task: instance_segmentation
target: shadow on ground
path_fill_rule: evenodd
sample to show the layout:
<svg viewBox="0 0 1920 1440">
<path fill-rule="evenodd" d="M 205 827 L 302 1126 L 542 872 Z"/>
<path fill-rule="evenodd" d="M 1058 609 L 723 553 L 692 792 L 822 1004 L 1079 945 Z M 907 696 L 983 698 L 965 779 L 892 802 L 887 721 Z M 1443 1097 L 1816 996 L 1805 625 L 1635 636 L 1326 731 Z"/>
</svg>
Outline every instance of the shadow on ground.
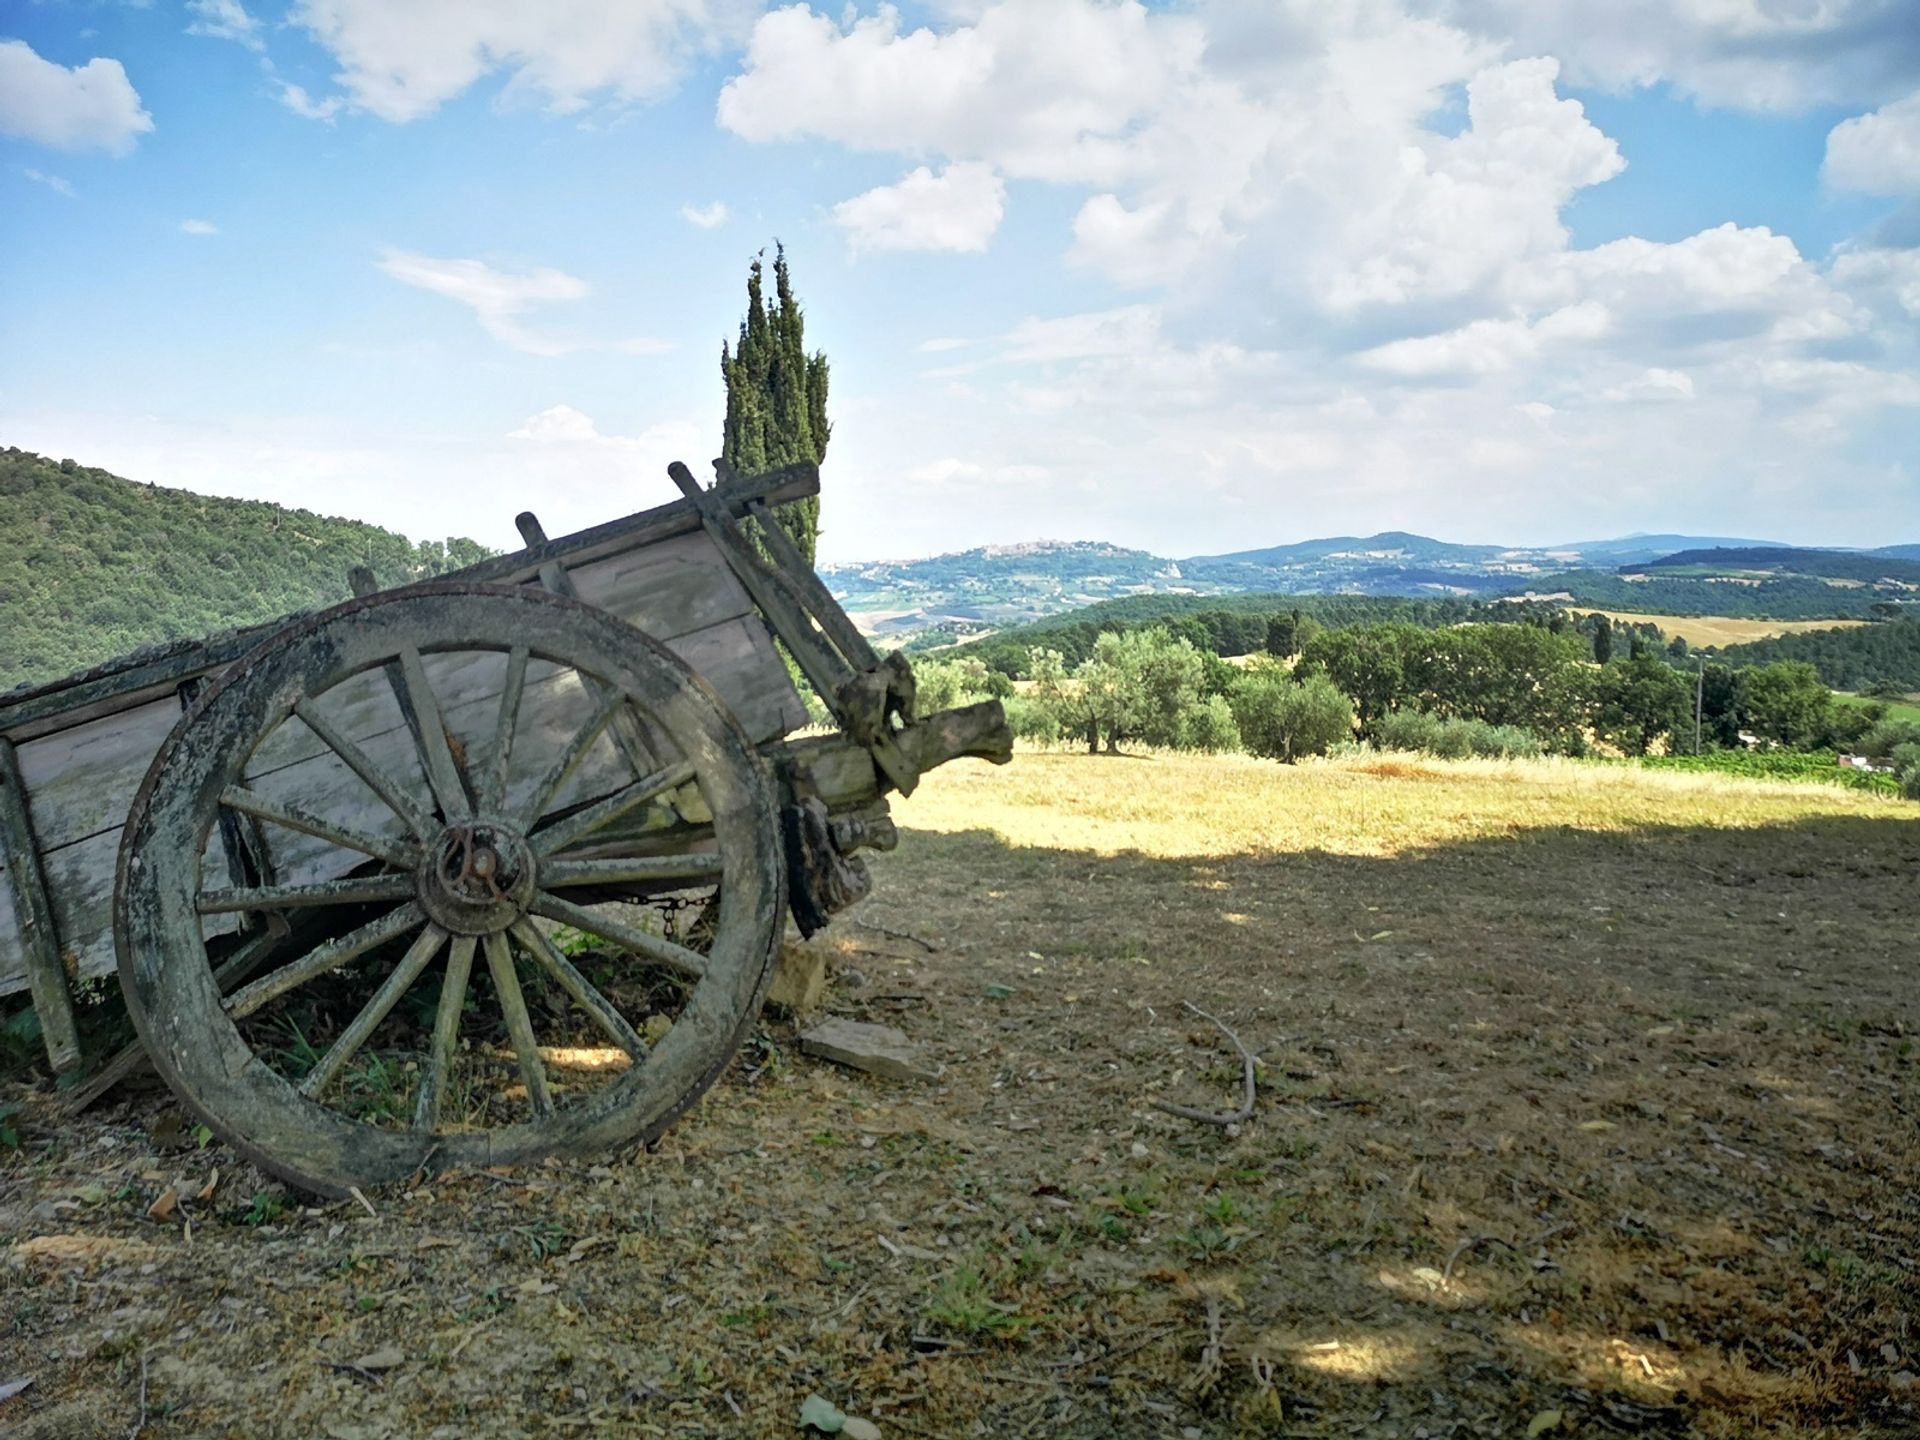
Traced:
<svg viewBox="0 0 1920 1440">
<path fill-rule="evenodd" d="M 898 1086 L 801 1059 L 785 1022 L 770 1021 L 733 1074 L 657 1151 L 499 1179 L 453 1174 L 358 1205 L 304 1211 L 212 1147 L 161 1150 L 172 1108 L 163 1093 L 132 1095 L 57 1133 L 33 1128 L 0 1173 L 0 1381 L 31 1372 L 37 1385 L 0 1412 L 24 1434 L 125 1434 L 146 1366 L 150 1436 L 793 1435 L 801 1399 L 816 1391 L 892 1434 L 1081 1436 L 1670 1434 L 1892 1436 L 1918 1433 L 1919 1032 L 1920 822 L 1830 817 L 1755 829 L 1532 830 L 1383 859 L 1311 853 L 1171 859 L 1010 846 L 991 833 L 906 831 L 869 904 L 824 937 L 840 970 L 831 1009 L 904 1027 L 947 1067 L 938 1085 Z M 1240 1077 L 1235 1051 L 1183 1001 L 1218 1015 L 1263 1059 L 1254 1118 L 1235 1133 L 1162 1114 L 1151 1100 L 1231 1107 Z M 187 1217 L 144 1218 L 160 1183 L 220 1166 L 220 1188 Z"/>
</svg>

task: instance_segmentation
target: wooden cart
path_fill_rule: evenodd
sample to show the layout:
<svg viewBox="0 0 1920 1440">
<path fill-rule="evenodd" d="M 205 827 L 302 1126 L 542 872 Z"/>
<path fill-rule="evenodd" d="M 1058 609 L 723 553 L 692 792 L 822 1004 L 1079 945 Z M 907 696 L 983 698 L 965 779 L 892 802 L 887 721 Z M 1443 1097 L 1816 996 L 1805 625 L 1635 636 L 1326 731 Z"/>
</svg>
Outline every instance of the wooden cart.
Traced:
<svg viewBox="0 0 1920 1440">
<path fill-rule="evenodd" d="M 811 464 L 703 487 L 677 463 L 678 501 L 554 541 L 531 514 L 518 518 L 527 547 L 438 581 L 379 592 L 359 573 L 352 602 L 273 626 L 149 650 L 0 701 L 0 997 L 29 988 L 55 1070 L 102 1065 L 78 1041 L 75 998 L 115 972 L 147 1057 L 192 1113 L 263 1168 L 321 1194 L 390 1181 L 427 1166 L 522 1162 L 654 1138 L 703 1093 L 745 1040 L 760 1007 L 789 913 L 808 934 L 867 890 L 858 850 L 893 843 L 884 796 L 959 754 L 1007 760 L 1011 742 L 997 701 L 919 718 L 905 658 L 877 656 L 771 518 L 771 507 L 819 492 Z M 833 733 L 789 740 L 807 719 L 775 637 L 830 707 Z"/>
</svg>

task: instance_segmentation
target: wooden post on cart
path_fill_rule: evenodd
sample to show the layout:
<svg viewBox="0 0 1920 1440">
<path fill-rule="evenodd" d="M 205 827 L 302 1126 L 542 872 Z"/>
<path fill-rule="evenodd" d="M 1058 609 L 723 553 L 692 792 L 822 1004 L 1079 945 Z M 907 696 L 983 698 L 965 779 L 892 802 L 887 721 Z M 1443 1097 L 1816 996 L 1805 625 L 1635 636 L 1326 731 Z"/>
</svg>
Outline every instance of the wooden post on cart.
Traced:
<svg viewBox="0 0 1920 1440">
<path fill-rule="evenodd" d="M 48 1059 L 56 1073 L 68 1070 L 79 1062 L 80 1052 L 67 982 L 33 828 L 26 791 L 12 743 L 0 737 L 0 858 L 4 861 L 33 1004 L 38 1017 Z"/>
</svg>

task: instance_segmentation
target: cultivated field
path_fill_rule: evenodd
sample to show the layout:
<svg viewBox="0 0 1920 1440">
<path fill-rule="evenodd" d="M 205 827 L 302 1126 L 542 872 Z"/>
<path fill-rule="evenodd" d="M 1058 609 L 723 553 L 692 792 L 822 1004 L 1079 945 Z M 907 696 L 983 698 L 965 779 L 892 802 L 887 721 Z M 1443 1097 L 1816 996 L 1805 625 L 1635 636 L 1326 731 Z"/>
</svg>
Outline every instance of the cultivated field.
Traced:
<svg viewBox="0 0 1920 1440">
<path fill-rule="evenodd" d="M 1717 616 L 1681 616 L 1627 612 L 1580 606 L 1568 608 L 1577 614 L 1605 614 L 1615 621 L 1656 625 L 1665 635 L 1682 637 L 1692 646 L 1726 646 L 1792 633 L 1854 627 L 1868 622 L 1851 619 L 1825 619 L 1805 621 L 1746 619 Z"/>
<path fill-rule="evenodd" d="M 1920 807 L 1839 791 L 1596 766 L 1362 758 L 1288 768 L 1250 759 L 1022 754 L 1009 769 L 953 765 L 896 810 L 905 834 L 868 903 L 833 929 L 833 1010 L 902 1026 L 946 1067 L 937 1084 L 889 1083 L 801 1058 L 788 1023 L 770 1019 L 724 1084 L 654 1152 L 511 1175 L 451 1174 L 326 1210 L 303 1210 L 185 1129 L 163 1093 L 128 1096 L 55 1133 L 27 1094 L 21 1151 L 1 1160 L 0 1383 L 31 1374 L 35 1387 L 0 1406 L 0 1431 L 32 1437 L 128 1436 L 146 1386 L 145 1437 L 795 1436 L 801 1400 L 816 1392 L 894 1436 L 1910 1436 L 1920 1432 L 1920 1063 L 1915 1054 Z M 1155 1098 L 1226 1110 L 1238 1103 L 1239 1058 L 1187 1002 L 1218 1015 L 1263 1061 L 1252 1122 L 1230 1131 L 1152 1109 Z M 163 1184 L 220 1171 L 213 1192 L 157 1222 L 144 1213 Z"/>
</svg>

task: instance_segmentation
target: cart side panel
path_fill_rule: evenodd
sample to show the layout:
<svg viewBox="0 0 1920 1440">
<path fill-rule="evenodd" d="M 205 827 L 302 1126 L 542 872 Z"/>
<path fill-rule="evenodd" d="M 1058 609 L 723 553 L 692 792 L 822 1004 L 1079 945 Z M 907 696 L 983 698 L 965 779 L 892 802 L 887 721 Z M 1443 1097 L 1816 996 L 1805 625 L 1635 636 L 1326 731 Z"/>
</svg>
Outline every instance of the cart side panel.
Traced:
<svg viewBox="0 0 1920 1440">
<path fill-rule="evenodd" d="M 22 777 L 32 801 L 36 839 L 43 854 L 123 825 L 134 796 L 152 760 L 181 715 L 179 698 L 169 695 L 132 709 L 19 744 L 17 750 Z"/>
<path fill-rule="evenodd" d="M 115 967 L 111 911 L 120 830 L 140 780 L 179 714 L 179 699 L 170 694 L 22 743 L 20 753 L 35 811 L 50 900 L 63 955 L 81 979 L 110 974 Z M 569 572 L 582 598 L 664 641 L 713 687 L 757 745 L 774 740 L 806 724 L 806 714 L 768 630 L 712 540 L 701 531 L 666 538 L 595 560 Z M 357 778 L 300 725 L 289 725 L 249 762 L 246 784 L 360 828 L 397 831 L 398 825 Z M 324 707 L 341 728 L 426 801 L 426 789 L 403 717 L 383 676 L 370 673 L 331 692 Z M 456 736 L 490 735 L 504 668 L 503 656 L 426 656 L 429 679 Z M 265 833 L 275 878 L 285 884 L 333 877 L 353 867 L 355 857 L 304 835 L 268 826 Z M 630 778 L 633 771 L 604 739 L 557 801 L 575 804 L 607 793 Z M 527 722 L 563 740 L 585 717 L 586 701 L 578 694 L 540 698 L 538 666 L 529 671 Z M 0 997 L 26 988 L 25 958 L 10 907 L 0 914 Z"/>
</svg>

